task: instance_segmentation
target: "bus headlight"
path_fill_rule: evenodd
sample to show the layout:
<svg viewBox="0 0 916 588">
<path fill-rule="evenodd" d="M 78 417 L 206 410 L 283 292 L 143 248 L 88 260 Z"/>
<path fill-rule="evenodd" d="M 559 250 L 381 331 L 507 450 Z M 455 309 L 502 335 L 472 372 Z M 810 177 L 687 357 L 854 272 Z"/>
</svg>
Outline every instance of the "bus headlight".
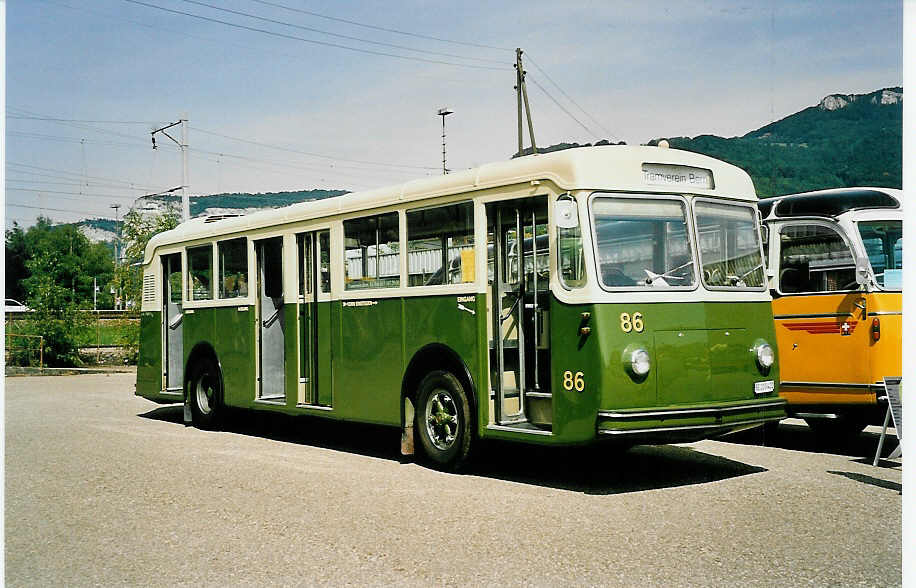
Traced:
<svg viewBox="0 0 916 588">
<path fill-rule="evenodd" d="M 758 369 L 762 374 L 767 375 L 775 360 L 775 354 L 772 347 L 766 342 L 762 340 L 758 340 L 755 344 L 753 348 Z"/>
<path fill-rule="evenodd" d="M 629 346 L 624 350 L 623 359 L 624 367 L 634 379 L 641 380 L 645 378 L 651 369 L 651 358 L 649 352 L 642 347 L 634 346 Z"/>
</svg>

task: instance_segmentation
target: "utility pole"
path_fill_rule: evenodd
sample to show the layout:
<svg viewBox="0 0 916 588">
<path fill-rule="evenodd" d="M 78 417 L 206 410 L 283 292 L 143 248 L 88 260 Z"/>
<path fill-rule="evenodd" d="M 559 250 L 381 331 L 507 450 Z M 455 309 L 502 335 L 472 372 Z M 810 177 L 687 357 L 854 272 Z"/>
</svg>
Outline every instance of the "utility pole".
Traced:
<svg viewBox="0 0 916 588">
<path fill-rule="evenodd" d="M 443 172 L 444 175 L 447 175 L 449 171 L 446 166 L 446 144 L 445 121 L 445 117 L 453 113 L 448 107 L 438 109 L 438 115 L 442 117 L 442 150 Z"/>
<path fill-rule="evenodd" d="M 115 210 L 116 218 L 116 224 L 117 232 L 115 246 L 115 269 L 118 266 L 120 258 L 120 247 L 121 233 L 119 223 L 119 210 L 122 205 L 118 203 L 114 203 L 109 206 Z"/>
<path fill-rule="evenodd" d="M 516 50 L 516 61 L 515 65 L 516 73 L 517 112 L 518 130 L 518 151 L 517 156 L 522 156 L 524 151 L 523 142 L 523 130 L 522 113 L 523 105 L 527 118 L 527 123 L 529 135 L 531 142 L 532 154 L 537 154 L 536 144 L 533 129 L 533 125 L 525 80 L 526 73 L 523 67 L 522 60 L 523 51 L 518 47 Z"/>
<path fill-rule="evenodd" d="M 182 157 L 182 222 L 190 220 L 189 202 L 188 139 L 187 141 L 188 122 L 187 115 L 183 115 L 178 121 L 151 131 L 151 137 L 153 149 L 157 149 L 156 138 L 156 133 L 161 133 L 178 145 L 181 151 Z M 166 132 L 169 128 L 181 125 L 181 141 L 177 140 Z"/>
</svg>

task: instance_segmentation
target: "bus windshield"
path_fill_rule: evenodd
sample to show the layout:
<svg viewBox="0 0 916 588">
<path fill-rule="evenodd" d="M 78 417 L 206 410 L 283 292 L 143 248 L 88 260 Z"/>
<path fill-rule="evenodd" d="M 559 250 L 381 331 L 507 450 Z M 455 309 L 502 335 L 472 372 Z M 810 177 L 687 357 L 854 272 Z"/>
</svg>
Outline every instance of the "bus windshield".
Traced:
<svg viewBox="0 0 916 588">
<path fill-rule="evenodd" d="M 681 199 L 641 198 L 628 198 L 601 196 L 594 199 L 591 206 L 594 226 L 599 278 L 605 288 L 692 288 L 695 284 L 695 266 L 687 228 L 686 205 Z"/>
<path fill-rule="evenodd" d="M 858 223 L 859 232 L 876 280 L 879 286 L 885 289 L 902 290 L 902 222 L 898 220 L 878 220 L 876 221 L 862 221 Z"/>
<path fill-rule="evenodd" d="M 707 287 L 736 289 L 751 288 L 758 289 L 764 287 L 764 271 L 758 232 L 756 210 L 747 206 L 700 201 L 695 203 L 696 219 L 703 280 Z"/>
</svg>

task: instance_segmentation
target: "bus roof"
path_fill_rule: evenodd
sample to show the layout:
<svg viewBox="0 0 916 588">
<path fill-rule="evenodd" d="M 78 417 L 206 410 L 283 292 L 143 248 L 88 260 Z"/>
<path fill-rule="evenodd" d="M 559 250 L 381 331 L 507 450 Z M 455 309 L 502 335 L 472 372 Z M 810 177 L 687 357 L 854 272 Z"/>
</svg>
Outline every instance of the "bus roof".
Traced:
<svg viewBox="0 0 916 588">
<path fill-rule="evenodd" d="M 355 212 L 432 198 L 543 180 L 551 181 L 562 190 L 607 190 L 637 192 L 663 192 L 688 193 L 749 201 L 757 201 L 752 181 L 746 172 L 735 166 L 701 154 L 675 149 L 644 146 L 615 145 L 577 148 L 487 164 L 472 169 L 410 181 L 402 184 L 314 201 L 298 203 L 280 208 L 260 211 L 245 216 L 194 218 L 169 231 L 153 236 L 146 249 L 144 263 L 149 264 L 156 248 L 164 245 L 214 237 L 259 228 Z M 684 167 L 711 171 L 711 188 L 655 182 L 649 184 L 643 167 L 647 164 L 653 166 L 653 171 L 670 169 L 674 178 Z"/>
<path fill-rule="evenodd" d="M 758 205 L 764 218 L 819 217 L 836 217 L 851 210 L 872 209 L 898 209 L 902 201 L 902 190 L 888 188 L 853 187 L 829 189 L 761 199 Z"/>
</svg>

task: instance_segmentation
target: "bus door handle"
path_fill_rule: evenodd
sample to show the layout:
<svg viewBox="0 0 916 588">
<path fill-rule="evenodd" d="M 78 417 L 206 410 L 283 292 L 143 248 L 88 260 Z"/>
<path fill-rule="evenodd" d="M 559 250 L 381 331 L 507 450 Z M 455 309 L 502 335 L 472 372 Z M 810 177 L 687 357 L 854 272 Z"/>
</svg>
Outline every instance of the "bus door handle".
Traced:
<svg viewBox="0 0 916 588">
<path fill-rule="evenodd" d="M 180 313 L 175 316 L 168 322 L 168 326 L 170 329 L 174 329 L 178 327 L 181 323 L 184 315 Z"/>
</svg>

